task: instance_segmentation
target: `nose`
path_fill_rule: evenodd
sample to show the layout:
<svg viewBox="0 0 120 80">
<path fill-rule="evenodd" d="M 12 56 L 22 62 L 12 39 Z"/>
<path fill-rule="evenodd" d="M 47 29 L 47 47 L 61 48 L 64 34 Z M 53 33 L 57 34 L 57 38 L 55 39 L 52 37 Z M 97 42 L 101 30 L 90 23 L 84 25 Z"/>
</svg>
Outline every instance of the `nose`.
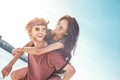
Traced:
<svg viewBox="0 0 120 80">
<path fill-rule="evenodd" d="M 37 32 L 39 33 L 42 33 L 43 31 L 41 29 Z"/>
<path fill-rule="evenodd" d="M 41 28 L 38 32 L 38 33 L 43 34 L 44 32 L 43 28 L 42 30 Z"/>
</svg>

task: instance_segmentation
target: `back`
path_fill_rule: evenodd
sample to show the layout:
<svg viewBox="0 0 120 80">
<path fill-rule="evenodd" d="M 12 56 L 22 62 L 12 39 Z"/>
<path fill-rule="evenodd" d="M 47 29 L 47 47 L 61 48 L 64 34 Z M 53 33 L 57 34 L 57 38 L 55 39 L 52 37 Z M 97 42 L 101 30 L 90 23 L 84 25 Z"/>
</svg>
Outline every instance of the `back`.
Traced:
<svg viewBox="0 0 120 80">
<path fill-rule="evenodd" d="M 28 55 L 28 72 L 29 70 L 27 77 L 28 79 L 26 80 L 47 80 L 49 76 L 50 77 L 51 76 L 53 72 L 57 70 L 57 71 L 63 68 L 67 63 L 63 56 L 57 51 L 53 51 L 42 55 L 37 56 L 39 55 Z"/>
</svg>

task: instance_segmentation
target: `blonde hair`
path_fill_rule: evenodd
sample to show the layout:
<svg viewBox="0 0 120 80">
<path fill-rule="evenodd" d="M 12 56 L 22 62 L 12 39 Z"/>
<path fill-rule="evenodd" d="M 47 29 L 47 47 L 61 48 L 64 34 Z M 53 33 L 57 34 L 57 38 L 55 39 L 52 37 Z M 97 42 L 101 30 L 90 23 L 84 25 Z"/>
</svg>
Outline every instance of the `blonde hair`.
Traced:
<svg viewBox="0 0 120 80">
<path fill-rule="evenodd" d="M 35 26 L 39 26 L 42 25 L 47 27 L 47 24 L 50 22 L 48 22 L 43 18 L 35 18 L 31 20 L 30 20 L 26 26 L 26 29 L 30 37 L 31 35 L 32 28 Z"/>
</svg>

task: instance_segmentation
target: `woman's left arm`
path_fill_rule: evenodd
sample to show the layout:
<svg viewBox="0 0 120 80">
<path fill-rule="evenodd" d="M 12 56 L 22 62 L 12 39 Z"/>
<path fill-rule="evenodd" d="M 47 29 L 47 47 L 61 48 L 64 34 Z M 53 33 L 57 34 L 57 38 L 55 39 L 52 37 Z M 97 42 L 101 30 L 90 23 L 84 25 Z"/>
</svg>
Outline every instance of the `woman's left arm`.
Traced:
<svg viewBox="0 0 120 80">
<path fill-rule="evenodd" d="M 63 78 L 63 80 L 70 80 L 71 78 L 75 73 L 75 69 L 72 65 L 68 64 L 62 69 L 66 72 Z"/>
</svg>

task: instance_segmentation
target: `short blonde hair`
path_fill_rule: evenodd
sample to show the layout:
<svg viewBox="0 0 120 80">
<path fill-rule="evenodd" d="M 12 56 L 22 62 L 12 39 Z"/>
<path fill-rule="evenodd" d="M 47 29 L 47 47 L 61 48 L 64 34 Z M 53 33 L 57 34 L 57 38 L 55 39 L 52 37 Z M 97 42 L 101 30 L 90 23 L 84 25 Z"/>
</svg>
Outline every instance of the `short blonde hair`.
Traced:
<svg viewBox="0 0 120 80">
<path fill-rule="evenodd" d="M 47 24 L 50 22 L 48 22 L 43 18 L 35 18 L 31 20 L 30 20 L 26 26 L 26 29 L 30 37 L 31 35 L 32 28 L 35 26 L 39 26 L 42 25 L 47 27 Z"/>
</svg>

